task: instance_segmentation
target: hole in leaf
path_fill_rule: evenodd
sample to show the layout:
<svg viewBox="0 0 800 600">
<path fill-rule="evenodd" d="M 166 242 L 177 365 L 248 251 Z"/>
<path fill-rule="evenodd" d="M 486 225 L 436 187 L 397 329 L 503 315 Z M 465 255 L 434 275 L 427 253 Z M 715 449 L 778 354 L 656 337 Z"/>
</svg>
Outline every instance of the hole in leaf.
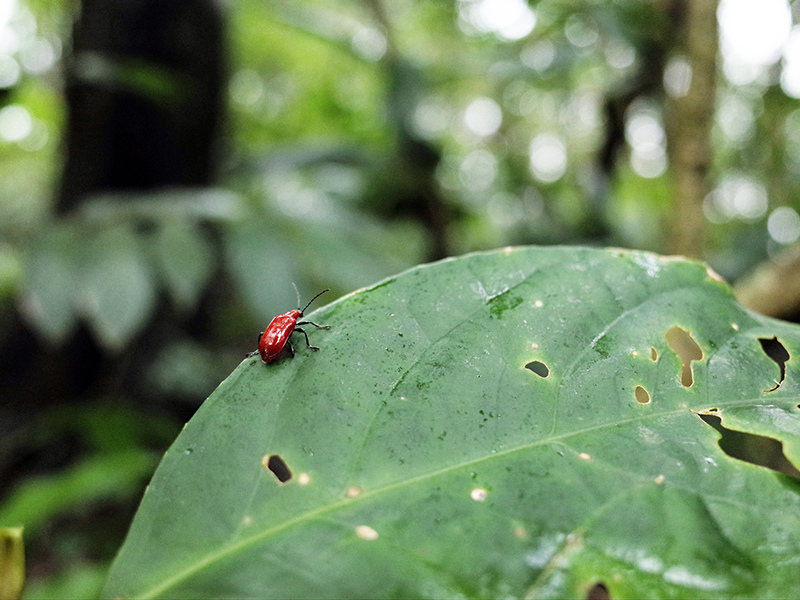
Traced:
<svg viewBox="0 0 800 600">
<path fill-rule="evenodd" d="M 275 454 L 266 457 L 266 461 L 262 461 L 262 465 L 264 463 L 268 470 L 272 472 L 281 483 L 284 483 L 291 479 L 292 473 L 286 463 L 279 455 Z"/>
<path fill-rule="evenodd" d="M 655 347 L 651 347 L 651 361 L 655 363 L 658 359 L 658 355 L 659 357 L 658 351 Z"/>
<path fill-rule="evenodd" d="M 538 361 L 532 361 L 525 365 L 525 369 L 526 368 L 530 370 L 540 377 L 544 378 L 548 377 L 550 372 L 548 367 L 542 362 Z"/>
<path fill-rule="evenodd" d="M 588 589 L 586 595 L 586 600 L 612 600 L 608 589 L 602 582 L 598 582 Z"/>
<path fill-rule="evenodd" d="M 755 465 L 769 468 L 789 476 L 800 478 L 800 471 L 788 460 L 783 451 L 783 443 L 773 438 L 724 428 L 721 417 L 706 413 L 698 413 L 699 417 L 707 424 L 714 428 L 721 436 L 718 445 L 729 456 Z"/>
<path fill-rule="evenodd" d="M 668 330 L 664 335 L 665 339 L 672 350 L 678 355 L 682 362 L 681 383 L 684 387 L 690 387 L 693 383 L 693 375 L 691 362 L 703 359 L 703 353 L 701 348 L 693 338 L 689 332 L 679 327 L 675 326 Z"/>
<path fill-rule="evenodd" d="M 651 400 L 651 397 L 649 393 L 643 386 L 637 385 L 635 389 L 635 397 L 637 401 L 641 404 L 649 404 Z"/>
<path fill-rule="evenodd" d="M 786 371 L 785 364 L 789 359 L 790 355 L 782 343 L 778 341 L 777 337 L 771 338 L 759 338 L 762 349 L 768 357 L 778 364 L 780 371 L 780 379 L 776 381 L 773 387 L 763 391 L 768 392 L 777 390 L 782 384 L 785 378 Z"/>
</svg>

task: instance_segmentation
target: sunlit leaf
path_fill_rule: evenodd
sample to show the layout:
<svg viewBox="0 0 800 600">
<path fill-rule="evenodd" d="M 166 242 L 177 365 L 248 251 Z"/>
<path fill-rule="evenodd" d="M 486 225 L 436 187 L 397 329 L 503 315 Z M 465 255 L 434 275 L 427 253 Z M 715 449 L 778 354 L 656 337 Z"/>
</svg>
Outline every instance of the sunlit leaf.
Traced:
<svg viewBox="0 0 800 600">
<path fill-rule="evenodd" d="M 800 328 L 747 312 L 702 265 L 635 252 L 556 248 L 523 248 L 472 255 L 417 268 L 350 295 L 308 316 L 333 328 L 308 331 L 319 352 L 310 352 L 298 335 L 297 356 L 266 366 L 256 357 L 245 360 L 198 411 L 166 455 L 154 477 L 103 591 L 107 598 L 474 597 L 582 598 L 602 592 L 613 598 L 791 598 L 800 594 L 800 482 L 790 474 L 730 455 L 704 416 L 713 415 L 743 435 L 760 434 L 778 441 L 788 463 L 800 465 L 800 373 L 793 358 L 800 350 Z M 780 368 L 758 340 L 775 337 L 789 355 L 779 387 Z M 701 350 L 686 353 L 674 342 L 678 326 Z"/>
</svg>

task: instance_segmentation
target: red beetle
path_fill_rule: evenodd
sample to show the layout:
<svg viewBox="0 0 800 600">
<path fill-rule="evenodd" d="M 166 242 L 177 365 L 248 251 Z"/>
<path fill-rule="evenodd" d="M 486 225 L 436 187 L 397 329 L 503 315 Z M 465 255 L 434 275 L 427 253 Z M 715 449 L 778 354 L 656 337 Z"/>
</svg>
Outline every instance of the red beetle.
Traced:
<svg viewBox="0 0 800 600">
<path fill-rule="evenodd" d="M 260 354 L 263 362 L 267 364 L 275 361 L 283 351 L 284 347 L 288 347 L 291 356 L 294 357 L 294 349 L 289 339 L 293 332 L 303 333 L 308 348 L 313 351 L 318 351 L 319 347 L 310 345 L 307 333 L 297 325 L 309 324 L 321 329 L 329 329 L 330 325 L 319 325 L 310 321 L 298 321 L 310 304 L 317 298 L 330 290 L 326 289 L 312 298 L 304 308 L 292 310 L 274 317 L 266 329 L 259 336 L 258 350 L 249 353 L 247 357 Z"/>
</svg>

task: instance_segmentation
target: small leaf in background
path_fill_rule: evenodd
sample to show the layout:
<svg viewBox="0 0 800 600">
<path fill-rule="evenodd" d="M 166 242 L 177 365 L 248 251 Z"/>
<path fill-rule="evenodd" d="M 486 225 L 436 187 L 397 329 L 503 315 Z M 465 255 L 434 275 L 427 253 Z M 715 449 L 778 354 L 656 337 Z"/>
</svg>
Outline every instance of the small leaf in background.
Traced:
<svg viewBox="0 0 800 600">
<path fill-rule="evenodd" d="M 20 251 L 17 250 L 8 244 L 0 243 L 0 301 L 11 298 L 17 294 L 24 277 L 24 269 Z"/>
<path fill-rule="evenodd" d="M 138 490 L 141 483 L 148 475 L 156 462 L 152 453 L 140 450 L 131 450 L 105 454 L 94 454 L 55 474 L 47 474 L 29 478 L 13 489 L 0 507 L 0 523 L 24 523 L 29 532 L 36 533 L 49 521 L 61 514 L 87 503 L 105 499 L 130 497 Z"/>
<path fill-rule="evenodd" d="M 140 242 L 130 227 L 120 226 L 101 231 L 95 239 L 87 240 L 84 250 L 83 273 L 80 289 L 82 303 L 81 307 L 93 331 L 105 347 L 112 350 L 120 350 L 146 322 L 155 306 L 156 294 L 154 275 L 140 246 Z"/>
<path fill-rule="evenodd" d="M 75 292 L 79 284 L 79 239 L 74 227 L 64 224 L 47 227 L 33 248 L 27 264 L 22 307 L 23 312 L 39 333 L 50 343 L 59 343 L 68 336 L 76 324 L 77 320 Z"/>
<path fill-rule="evenodd" d="M 184 398 L 193 401 L 209 394 L 226 374 L 226 361 L 221 361 L 219 355 L 187 338 L 170 344 L 159 350 L 157 357 L 145 373 L 146 383 L 152 389 L 175 398 Z"/>
<path fill-rule="evenodd" d="M 296 357 L 265 366 L 257 357 L 245 360 L 209 397 L 175 441 L 155 473 L 103 590 L 108 598 L 399 598 L 666 598 L 796 598 L 800 593 L 800 483 L 786 464 L 800 466 L 800 327 L 748 312 L 701 264 L 632 251 L 555 248 L 516 248 L 470 255 L 416 268 L 349 295 L 307 316 L 333 328 L 308 331 L 318 353 L 298 344 Z M 761 461 L 757 444 L 744 453 L 707 415 L 746 437 L 770 438 L 769 451 L 783 460 Z"/>
<path fill-rule="evenodd" d="M 158 228 L 153 248 L 155 252 L 156 264 L 171 297 L 179 308 L 187 310 L 193 308 L 213 272 L 214 262 L 213 251 L 209 243 L 199 228 L 179 221 L 171 222 L 165 223 Z"/>
<path fill-rule="evenodd" d="M 25 589 L 25 600 L 84 600 L 98 597 L 102 588 L 105 575 L 105 568 L 90 564 L 80 563 L 74 565 L 66 572 L 54 574 L 50 577 L 29 581 Z"/>
<path fill-rule="evenodd" d="M 282 236 L 267 219 L 252 218 L 231 226 L 225 237 L 227 266 L 237 288 L 250 311 L 266 325 L 274 315 L 294 307 L 297 300 L 291 285 L 297 274 L 296 262 L 290 251 L 282 242 Z M 255 340 L 258 331 L 252 333 Z"/>
<path fill-rule="evenodd" d="M 21 597 L 25 579 L 25 563 L 23 533 L 23 527 L 0 527 L 0 599 L 7 600 L 15 600 Z"/>
</svg>

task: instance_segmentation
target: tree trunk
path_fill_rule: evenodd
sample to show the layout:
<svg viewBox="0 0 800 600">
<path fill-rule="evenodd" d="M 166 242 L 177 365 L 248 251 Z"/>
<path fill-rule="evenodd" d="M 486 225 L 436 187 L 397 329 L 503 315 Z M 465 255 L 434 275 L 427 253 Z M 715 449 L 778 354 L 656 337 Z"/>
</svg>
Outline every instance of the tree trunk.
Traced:
<svg viewBox="0 0 800 600">
<path fill-rule="evenodd" d="M 57 211 L 69 212 L 87 195 L 103 191 L 149 190 L 165 186 L 202 186 L 211 183 L 214 176 L 215 152 L 222 110 L 223 86 L 223 31 L 221 14 L 214 0 L 84 0 L 73 34 L 72 56 L 68 63 L 67 88 L 68 121 L 65 145 L 67 153 Z"/>
<path fill-rule="evenodd" d="M 701 259 L 705 252 L 706 221 L 703 211 L 703 201 L 711 190 L 710 171 L 712 161 L 711 132 L 714 116 L 718 45 L 717 0 L 686 0 L 685 41 L 685 57 L 691 69 L 691 81 L 687 93 L 681 97 L 675 97 L 668 105 L 670 120 L 667 130 L 673 192 L 673 208 L 670 246 L 673 253 Z"/>
</svg>

